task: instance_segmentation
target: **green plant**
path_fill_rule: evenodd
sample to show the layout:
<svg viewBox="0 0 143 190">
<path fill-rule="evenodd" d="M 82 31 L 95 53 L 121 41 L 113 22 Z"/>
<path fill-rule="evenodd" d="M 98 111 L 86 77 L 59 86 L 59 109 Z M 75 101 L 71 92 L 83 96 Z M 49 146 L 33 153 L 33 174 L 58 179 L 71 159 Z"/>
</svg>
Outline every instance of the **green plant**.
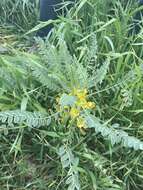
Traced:
<svg viewBox="0 0 143 190">
<path fill-rule="evenodd" d="M 62 15 L 58 20 L 54 22 L 55 27 L 51 36 L 46 39 L 36 39 L 36 48 L 32 52 L 28 52 L 29 48 L 22 42 L 21 37 L 17 43 L 19 46 L 10 46 L 9 55 L 0 55 L 0 112 L 0 156 L 1 160 L 0 171 L 0 186 L 4 189 L 35 189 L 39 190 L 48 189 L 66 189 L 111 190 L 130 189 L 138 190 L 142 190 L 142 183 L 143 169 L 142 165 L 143 157 L 142 151 L 143 147 L 142 141 L 143 137 L 142 129 L 142 109 L 143 101 L 142 89 L 143 85 L 142 80 L 143 75 L 142 68 L 142 51 L 140 47 L 141 34 L 134 36 L 127 36 L 130 26 L 129 22 L 134 11 L 134 6 L 130 3 L 125 4 L 121 1 L 106 1 L 80 0 L 68 13 L 65 19 Z M 28 34 L 38 29 L 39 25 L 26 33 Z M 28 29 L 23 24 L 23 22 L 15 21 L 23 26 L 25 31 Z M 13 12 L 13 15 L 16 19 L 18 15 Z M 24 48 L 23 52 L 19 51 L 20 47 Z M 107 11 L 110 3 L 111 10 Z M 26 6 L 34 6 L 27 3 Z M 105 8 L 101 7 L 103 2 Z M 25 37 L 29 40 L 31 37 Z M 31 15 L 30 11 L 27 15 Z M 32 22 L 32 18 L 28 17 Z"/>
</svg>

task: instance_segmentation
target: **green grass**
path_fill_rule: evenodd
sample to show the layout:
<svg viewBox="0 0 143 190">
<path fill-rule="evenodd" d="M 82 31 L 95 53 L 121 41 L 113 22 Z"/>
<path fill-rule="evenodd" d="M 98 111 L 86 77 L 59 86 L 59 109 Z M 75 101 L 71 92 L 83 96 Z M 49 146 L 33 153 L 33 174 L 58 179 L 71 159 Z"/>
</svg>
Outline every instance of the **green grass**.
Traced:
<svg viewBox="0 0 143 190">
<path fill-rule="evenodd" d="M 18 30 L 22 32 L 26 29 L 29 29 L 33 24 L 34 26 L 36 19 L 37 21 L 38 9 L 38 2 L 37 0 L 35 1 L 31 0 L 31 1 L 24 0 L 20 1 L 22 0 L 15 1 L 17 0 L 1 0 L 0 5 L 0 9 L 1 15 L 2 15 L 0 20 L 0 24 L 8 24 L 13 25 L 15 26 L 17 31 L 19 31 Z"/>
<path fill-rule="evenodd" d="M 60 189 L 65 190 L 69 188 L 66 182 L 69 177 L 78 185 L 79 181 L 81 187 L 76 189 L 87 190 L 142 190 L 143 166 L 143 155 L 141 145 L 132 139 L 126 142 L 122 137 L 122 142 L 114 144 L 114 140 L 117 141 L 117 136 L 114 136 L 116 131 L 123 131 L 143 142 L 143 67 L 142 32 L 133 35 L 129 35 L 133 13 L 137 10 L 135 5 L 131 0 L 126 3 L 124 1 L 88 0 L 81 0 L 70 10 L 65 18 L 62 15 L 54 24 L 52 35 L 45 40 L 34 38 L 35 31 L 42 26 L 38 22 L 38 2 L 34 3 L 31 1 L 2 1 L 0 8 L 0 47 L 5 49 L 0 50 L 0 158 L 1 162 L 0 167 L 0 186 L 2 190 L 56 190 Z M 92 110 L 91 114 L 95 116 L 95 122 L 97 126 L 88 123 L 89 128 L 86 130 L 86 134 L 82 134 L 75 124 L 68 123 L 70 119 L 65 117 L 62 123 L 56 109 L 57 104 L 56 100 L 57 96 L 62 97 L 61 102 L 65 105 L 70 102 L 72 97 L 68 96 L 67 99 L 62 94 L 69 93 L 73 87 L 88 88 L 89 96 L 89 100 L 96 103 L 96 109 Z M 45 121 L 46 117 L 51 120 L 49 125 L 45 124 L 40 127 L 40 122 L 36 124 L 37 116 L 34 112 L 43 114 L 38 117 Z M 106 135 L 103 128 L 108 126 L 108 130 L 113 129 L 113 133 Z M 18 112 L 4 112 L 10 110 L 21 110 Z M 22 120 L 21 112 L 26 119 Z M 85 117 L 90 113 L 83 113 Z M 137 147 L 137 151 L 130 147 Z M 35 22 L 38 24 L 35 29 Z M 29 117 L 26 115 L 28 110 Z M 17 122 L 13 122 L 17 118 Z M 69 190 L 74 190 L 74 187 Z"/>
</svg>

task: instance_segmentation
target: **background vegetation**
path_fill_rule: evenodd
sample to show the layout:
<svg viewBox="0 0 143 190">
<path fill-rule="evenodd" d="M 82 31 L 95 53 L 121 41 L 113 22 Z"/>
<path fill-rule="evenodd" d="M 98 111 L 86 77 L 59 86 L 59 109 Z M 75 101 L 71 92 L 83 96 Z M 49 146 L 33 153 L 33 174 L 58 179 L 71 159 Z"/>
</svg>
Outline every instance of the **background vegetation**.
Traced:
<svg viewBox="0 0 143 190">
<path fill-rule="evenodd" d="M 74 190 L 78 189 L 95 190 L 142 190 L 143 168 L 143 90 L 143 60 L 142 62 L 143 51 L 142 47 L 143 41 L 142 29 L 138 34 L 131 33 L 134 13 L 139 10 L 133 1 L 109 0 L 81 0 L 76 3 L 72 9 L 67 13 L 66 17 L 60 16 L 54 24 L 55 26 L 51 35 L 44 40 L 36 37 L 36 30 L 40 28 L 43 24 L 38 22 L 38 1 L 17 0 L 1 0 L 0 3 L 0 158 L 1 162 L 0 167 L 0 188 L 3 190 L 48 190 L 46 189 L 54 190 L 63 189 Z M 72 125 L 67 123 L 70 119 L 65 116 L 59 114 L 57 110 L 58 103 L 55 99 L 60 98 L 61 106 L 71 103 L 72 96 L 68 95 L 73 88 L 88 89 L 88 99 L 96 104 L 96 108 L 88 112 L 82 113 L 87 123 L 88 128 L 84 135 L 78 128 L 75 123 Z M 61 116 L 66 120 L 61 122 Z M 66 4 L 63 4 L 63 8 L 66 8 Z M 67 96 L 63 96 L 66 92 Z"/>
</svg>

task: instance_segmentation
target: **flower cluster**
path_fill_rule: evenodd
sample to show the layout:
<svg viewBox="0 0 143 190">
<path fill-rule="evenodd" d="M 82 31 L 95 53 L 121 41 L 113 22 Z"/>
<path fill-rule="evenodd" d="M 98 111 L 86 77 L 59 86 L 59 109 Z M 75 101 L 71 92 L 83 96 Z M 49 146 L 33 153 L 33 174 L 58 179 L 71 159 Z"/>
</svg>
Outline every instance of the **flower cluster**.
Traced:
<svg viewBox="0 0 143 190">
<path fill-rule="evenodd" d="M 75 97 L 75 101 L 73 105 L 72 106 L 68 106 L 66 105 L 62 111 L 63 111 L 65 116 L 65 114 L 67 115 L 68 113 L 68 115 L 71 119 L 71 121 L 75 121 L 76 122 L 76 126 L 80 129 L 81 129 L 81 130 L 86 128 L 86 123 L 81 113 L 85 110 L 89 109 L 90 110 L 94 108 L 95 108 L 95 103 L 87 100 L 88 96 L 88 91 L 86 89 L 80 90 L 82 89 L 73 89 L 73 91 L 69 94 L 67 95 L 74 97 Z"/>
</svg>

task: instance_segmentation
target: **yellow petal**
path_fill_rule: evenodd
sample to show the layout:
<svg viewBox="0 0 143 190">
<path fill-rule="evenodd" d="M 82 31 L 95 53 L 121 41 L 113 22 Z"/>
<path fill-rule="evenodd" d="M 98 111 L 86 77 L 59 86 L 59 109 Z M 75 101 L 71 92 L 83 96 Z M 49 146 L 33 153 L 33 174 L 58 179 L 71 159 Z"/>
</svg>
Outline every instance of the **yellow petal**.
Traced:
<svg viewBox="0 0 143 190">
<path fill-rule="evenodd" d="M 93 109 L 95 107 L 95 103 L 93 102 L 87 102 L 86 107 L 88 109 Z"/>
<path fill-rule="evenodd" d="M 79 116 L 80 112 L 77 108 L 71 108 L 70 113 L 71 118 L 75 118 L 75 117 Z"/>
<path fill-rule="evenodd" d="M 84 128 L 86 128 L 86 124 L 84 119 L 80 117 L 81 118 L 77 118 L 77 127 L 81 129 Z"/>
</svg>

